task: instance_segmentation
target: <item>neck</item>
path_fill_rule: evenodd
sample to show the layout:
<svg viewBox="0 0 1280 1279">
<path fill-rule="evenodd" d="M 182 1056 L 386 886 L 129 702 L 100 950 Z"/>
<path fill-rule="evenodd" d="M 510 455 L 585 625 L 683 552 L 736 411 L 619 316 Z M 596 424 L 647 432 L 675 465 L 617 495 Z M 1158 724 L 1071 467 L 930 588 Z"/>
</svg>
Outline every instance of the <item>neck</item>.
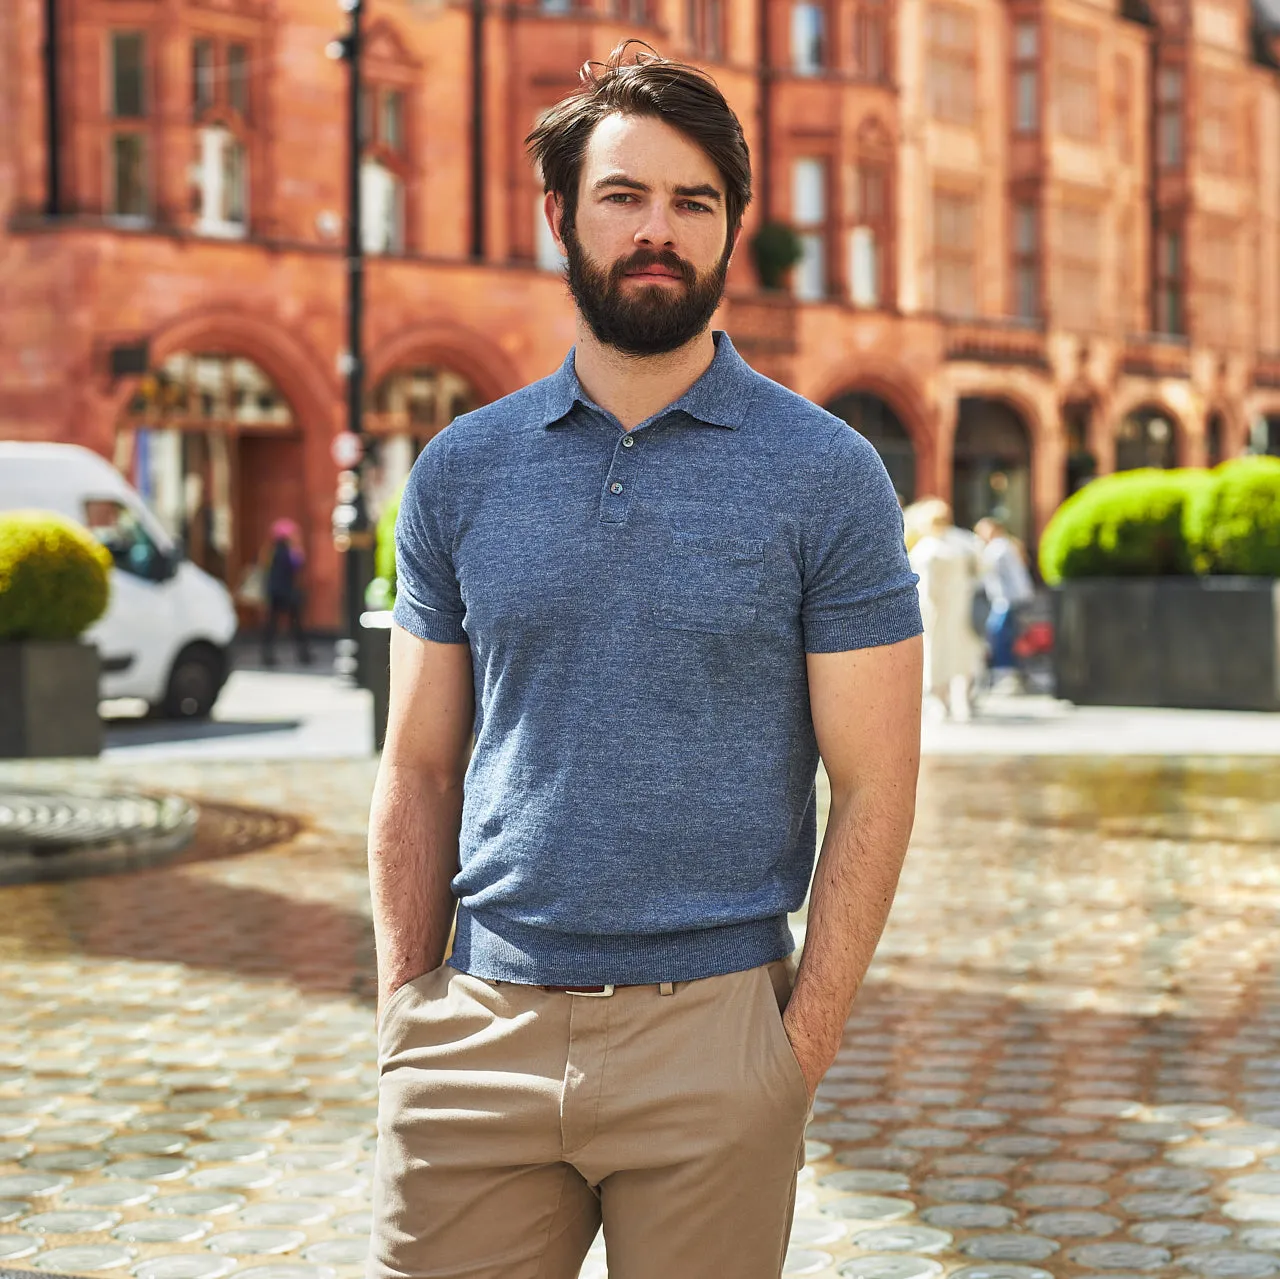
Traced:
<svg viewBox="0 0 1280 1279">
<path fill-rule="evenodd" d="M 580 383 L 592 400 L 617 418 L 626 430 L 630 430 L 677 400 L 702 376 L 714 358 L 715 348 L 710 326 L 676 350 L 658 356 L 630 356 L 600 342 L 579 315 L 574 367 Z"/>
</svg>

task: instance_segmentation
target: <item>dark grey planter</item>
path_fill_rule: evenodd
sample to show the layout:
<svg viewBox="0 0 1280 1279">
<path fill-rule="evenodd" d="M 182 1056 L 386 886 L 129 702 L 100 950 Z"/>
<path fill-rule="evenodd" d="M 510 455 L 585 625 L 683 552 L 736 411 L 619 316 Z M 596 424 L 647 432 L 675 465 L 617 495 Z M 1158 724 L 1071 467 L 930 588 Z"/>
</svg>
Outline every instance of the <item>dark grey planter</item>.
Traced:
<svg viewBox="0 0 1280 1279">
<path fill-rule="evenodd" d="M 362 613 L 358 641 L 357 682 L 373 694 L 373 730 L 375 751 L 381 751 L 384 745 L 388 718 L 391 614 L 388 610 Z"/>
<path fill-rule="evenodd" d="M 1270 711 L 1280 710 L 1280 581 L 1266 578 L 1223 577 L 1087 579 L 1065 582 L 1055 593 L 1055 673 L 1057 695 L 1078 704 Z"/>
<path fill-rule="evenodd" d="M 95 756 L 101 752 L 103 733 L 98 711 L 100 664 L 99 655 L 95 647 L 74 641 L 0 642 L 0 758 L 68 757 Z"/>
</svg>

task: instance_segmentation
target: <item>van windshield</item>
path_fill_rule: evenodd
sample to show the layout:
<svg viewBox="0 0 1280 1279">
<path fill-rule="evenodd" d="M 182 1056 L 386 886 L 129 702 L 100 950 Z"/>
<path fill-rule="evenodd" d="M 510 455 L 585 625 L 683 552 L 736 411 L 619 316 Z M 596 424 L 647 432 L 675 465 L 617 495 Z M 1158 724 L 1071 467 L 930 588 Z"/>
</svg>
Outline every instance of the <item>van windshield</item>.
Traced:
<svg viewBox="0 0 1280 1279">
<path fill-rule="evenodd" d="M 160 581 L 171 574 L 170 558 L 158 547 L 134 513 L 125 505 L 116 499 L 87 499 L 84 504 L 85 522 L 93 535 L 111 554 L 115 566 L 123 572 L 149 581 Z"/>
</svg>

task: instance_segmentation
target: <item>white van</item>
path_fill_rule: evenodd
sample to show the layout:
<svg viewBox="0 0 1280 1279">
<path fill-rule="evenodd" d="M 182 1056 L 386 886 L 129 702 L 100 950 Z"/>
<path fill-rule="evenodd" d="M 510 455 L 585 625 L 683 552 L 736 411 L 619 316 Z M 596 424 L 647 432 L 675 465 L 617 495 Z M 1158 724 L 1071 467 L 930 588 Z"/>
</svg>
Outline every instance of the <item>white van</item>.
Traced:
<svg viewBox="0 0 1280 1279">
<path fill-rule="evenodd" d="M 180 719 L 208 716 L 230 670 L 229 647 L 238 625 L 233 602 L 224 585 L 186 560 L 138 494 L 106 459 L 84 447 L 67 444 L 0 441 L 0 510 L 29 509 L 53 511 L 86 525 L 112 553 L 111 595 L 107 613 L 85 634 L 102 655 L 102 698 L 143 698 L 155 713 Z"/>
</svg>

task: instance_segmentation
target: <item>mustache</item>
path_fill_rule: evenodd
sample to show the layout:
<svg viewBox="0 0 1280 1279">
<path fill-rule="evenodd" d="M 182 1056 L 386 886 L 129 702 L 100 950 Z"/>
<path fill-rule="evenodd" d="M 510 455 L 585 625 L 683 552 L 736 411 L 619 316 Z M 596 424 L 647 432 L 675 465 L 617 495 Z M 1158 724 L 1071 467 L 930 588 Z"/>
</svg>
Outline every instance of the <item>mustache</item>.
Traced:
<svg viewBox="0 0 1280 1279">
<path fill-rule="evenodd" d="M 642 270 L 655 266 L 659 266 L 677 273 L 686 285 L 695 284 L 697 276 L 694 268 L 671 250 L 651 250 L 641 249 L 627 258 L 615 262 L 610 272 L 610 284 L 615 287 L 623 277 L 633 272 Z"/>
</svg>

